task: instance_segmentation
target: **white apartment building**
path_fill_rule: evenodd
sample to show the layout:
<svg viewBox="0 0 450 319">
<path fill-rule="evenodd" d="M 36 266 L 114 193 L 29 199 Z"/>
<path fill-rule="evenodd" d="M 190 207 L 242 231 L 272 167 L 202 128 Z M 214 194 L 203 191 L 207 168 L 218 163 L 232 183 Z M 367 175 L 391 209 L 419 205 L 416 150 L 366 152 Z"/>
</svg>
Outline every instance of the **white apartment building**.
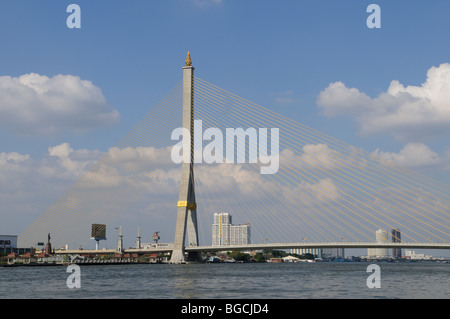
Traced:
<svg viewBox="0 0 450 319">
<path fill-rule="evenodd" d="M 251 243 L 251 237 L 250 224 L 232 225 L 232 216 L 228 213 L 214 213 L 214 223 L 212 226 L 212 246 L 229 245 L 245 245 Z"/>
</svg>

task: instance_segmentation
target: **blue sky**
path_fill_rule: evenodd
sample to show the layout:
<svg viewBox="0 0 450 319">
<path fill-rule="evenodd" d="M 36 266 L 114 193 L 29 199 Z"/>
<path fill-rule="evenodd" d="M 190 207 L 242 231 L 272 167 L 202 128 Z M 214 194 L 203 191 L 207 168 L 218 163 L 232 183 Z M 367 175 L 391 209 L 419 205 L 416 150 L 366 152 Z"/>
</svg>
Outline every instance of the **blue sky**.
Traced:
<svg viewBox="0 0 450 319">
<path fill-rule="evenodd" d="M 354 130 L 344 129 L 343 122 L 318 116 L 317 95 L 332 82 L 340 81 L 373 97 L 386 90 L 392 80 L 398 80 L 405 85 L 419 85 L 426 80 L 426 73 L 429 68 L 447 62 L 449 42 L 445 30 L 450 29 L 447 14 L 450 5 L 445 1 L 378 2 L 382 11 L 382 29 L 369 29 L 366 25 L 366 8 L 370 1 L 351 2 L 347 1 L 285 1 L 281 3 L 270 1 L 187 1 L 132 1 L 126 4 L 119 1 L 77 1 L 82 10 L 82 29 L 67 29 L 65 22 L 67 17 L 66 6 L 72 2 L 30 1 L 3 1 L 1 37 L 4 43 L 0 68 L 3 75 L 18 76 L 32 72 L 44 75 L 71 74 L 90 81 L 101 89 L 110 106 L 119 111 L 121 119 L 113 130 L 100 129 L 79 138 L 66 131 L 74 146 L 108 148 L 131 127 L 180 79 L 180 67 L 187 50 L 191 51 L 196 69 L 196 75 L 261 105 L 275 109 L 281 113 L 354 144 L 370 148 L 382 147 L 397 151 L 401 144 L 388 144 L 376 138 L 358 140 Z M 39 155 L 38 144 L 65 140 L 60 136 L 49 136 L 39 139 L 16 138 L 12 133 L 10 143 L 2 143 L 3 151 L 33 150 Z M 295 102 L 286 105 L 274 101 L 287 92 Z"/>
<path fill-rule="evenodd" d="M 197 76 L 247 99 L 369 152 L 379 151 L 405 165 L 450 184 L 450 145 L 448 141 L 450 122 L 450 104 L 438 104 L 439 111 L 431 104 L 430 118 L 440 119 L 438 124 L 434 121 L 399 123 L 392 126 L 376 127 L 373 108 L 380 94 L 386 93 L 392 81 L 396 80 L 404 87 L 421 87 L 427 80 L 427 72 L 433 67 L 438 68 L 442 90 L 450 89 L 450 78 L 442 66 L 450 62 L 450 1 L 236 1 L 231 0 L 107 1 L 57 1 L 41 0 L 37 1 L 2 1 L 0 14 L 2 50 L 0 57 L 0 75 L 16 78 L 29 73 L 52 78 L 58 75 L 71 75 L 91 83 L 88 93 L 94 116 L 105 113 L 97 121 L 84 120 L 82 108 L 53 117 L 50 107 L 43 106 L 42 121 L 26 119 L 31 114 L 21 111 L 24 102 L 13 109 L 0 106 L 1 126 L 0 154 L 16 153 L 38 161 L 49 154 L 49 148 L 67 143 L 73 150 L 106 151 L 131 129 L 181 78 L 181 69 L 188 49 L 191 54 Z M 332 92 L 326 88 L 337 81 L 343 84 L 337 93 L 345 104 L 354 100 L 347 94 L 351 88 L 368 104 L 366 108 L 343 109 L 336 100 L 326 99 Z M 81 29 L 70 29 L 66 26 L 67 6 L 76 2 L 81 8 Z M 366 7 L 373 2 L 381 7 L 381 29 L 368 29 Z M 45 207 L 58 198 L 56 193 L 38 206 L 31 198 L 27 199 L 29 210 Z M 382 114 L 376 114 L 379 123 L 396 112 L 389 110 Z M 417 162 L 416 152 L 425 151 L 424 160 Z M 10 229 L 19 232 L 21 227 L 12 222 Z M 420 100 L 423 92 L 413 96 L 422 104 L 428 100 Z M 94 94 L 100 94 L 105 100 L 94 100 Z M 9 232 L 6 225 L 0 227 L 0 233 Z M 408 144 L 410 152 L 401 153 Z M 11 198 L 8 207 L 15 207 Z M 43 130 L 44 125 L 55 129 Z M 319 101 L 321 92 L 325 99 Z"/>
</svg>

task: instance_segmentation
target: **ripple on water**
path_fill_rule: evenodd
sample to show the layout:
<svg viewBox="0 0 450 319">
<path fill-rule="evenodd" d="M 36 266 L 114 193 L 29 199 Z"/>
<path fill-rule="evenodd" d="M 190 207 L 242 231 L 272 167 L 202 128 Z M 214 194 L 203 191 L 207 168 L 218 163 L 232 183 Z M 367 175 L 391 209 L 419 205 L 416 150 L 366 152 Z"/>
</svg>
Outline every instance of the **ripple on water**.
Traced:
<svg viewBox="0 0 450 319">
<path fill-rule="evenodd" d="M 369 275 L 366 271 L 368 263 L 319 263 L 265 264 L 209 264 L 175 265 L 119 265 L 81 266 L 81 289 L 67 289 L 66 281 L 69 274 L 64 266 L 46 267 L 30 267 L 0 268 L 1 283 L 0 288 L 0 298 L 125 298 L 129 299 L 146 298 L 186 299 L 197 298 L 262 299 L 351 298 L 447 298 L 450 294 L 450 264 L 424 263 L 380 263 L 381 275 L 381 289 L 369 289 L 366 284 L 366 280 Z"/>
</svg>

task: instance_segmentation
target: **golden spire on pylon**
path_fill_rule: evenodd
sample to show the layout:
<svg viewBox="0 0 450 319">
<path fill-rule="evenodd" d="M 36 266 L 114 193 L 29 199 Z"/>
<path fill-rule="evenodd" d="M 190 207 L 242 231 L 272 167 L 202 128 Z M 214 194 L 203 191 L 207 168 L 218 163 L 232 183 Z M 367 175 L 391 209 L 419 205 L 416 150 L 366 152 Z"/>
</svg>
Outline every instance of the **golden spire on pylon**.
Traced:
<svg viewBox="0 0 450 319">
<path fill-rule="evenodd" d="M 188 51 L 185 63 L 186 66 L 191 66 L 192 64 L 192 63 L 189 51 Z"/>
</svg>

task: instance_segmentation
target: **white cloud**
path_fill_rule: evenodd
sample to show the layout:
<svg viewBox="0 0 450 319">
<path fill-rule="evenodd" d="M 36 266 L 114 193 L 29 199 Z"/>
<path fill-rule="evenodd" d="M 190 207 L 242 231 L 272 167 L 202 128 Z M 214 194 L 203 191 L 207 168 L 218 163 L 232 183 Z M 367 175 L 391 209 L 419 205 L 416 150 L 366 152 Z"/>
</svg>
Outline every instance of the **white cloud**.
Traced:
<svg viewBox="0 0 450 319">
<path fill-rule="evenodd" d="M 120 117 L 118 111 L 111 108 L 108 104 L 100 89 L 91 82 L 72 75 L 57 75 L 52 77 L 31 73 L 16 77 L 0 76 L 0 124 L 3 129 L 8 129 L 21 134 L 53 134 L 67 131 L 82 132 L 99 127 L 111 125 L 117 123 Z"/>
<path fill-rule="evenodd" d="M 8 162 L 19 163 L 30 159 L 30 156 L 26 154 L 27 155 L 23 155 L 16 152 L 12 152 L 10 153 L 0 153 L 0 164 Z"/>
<path fill-rule="evenodd" d="M 327 144 L 308 144 L 303 147 L 304 156 L 302 154 L 302 159 L 307 163 L 314 166 L 322 166 L 328 168 L 333 168 L 337 165 L 336 162 L 336 152 L 330 149 Z"/>
<path fill-rule="evenodd" d="M 9 194 L 15 189 L 22 187 L 26 181 L 20 177 L 29 171 L 26 167 L 30 160 L 30 156 L 26 154 L 21 154 L 14 152 L 10 153 L 0 153 L 0 185 L 6 185 L 7 187 L 3 188 L 3 194 Z"/>
<path fill-rule="evenodd" d="M 378 149 L 373 152 L 373 156 L 388 162 L 398 164 L 405 167 L 414 168 L 441 167 L 447 162 L 450 163 L 450 157 L 442 157 L 437 153 L 431 150 L 427 145 L 420 143 L 409 143 L 402 148 L 398 153 L 392 152 L 383 152 Z"/>
<path fill-rule="evenodd" d="M 364 168 L 367 164 L 362 150 L 350 146 L 342 150 L 335 149 L 324 143 L 318 143 L 316 144 L 304 144 L 299 153 L 299 154 L 289 149 L 282 150 L 280 154 L 280 169 L 286 168 L 289 169 L 293 168 L 298 169 L 305 170 L 309 172 L 314 172 L 330 170 L 334 170 L 345 167 Z"/>
<path fill-rule="evenodd" d="M 360 128 L 360 134 L 371 135 L 383 133 L 392 133 L 396 138 L 406 140 L 414 140 L 439 136 L 447 136 L 450 132 L 450 63 L 444 63 L 437 67 L 432 67 L 428 70 L 426 81 L 420 86 L 404 86 L 399 81 L 393 80 L 386 92 L 382 93 L 377 97 L 372 98 L 355 88 L 347 88 L 343 82 L 332 83 L 318 95 L 317 104 L 322 110 L 324 115 L 331 117 L 342 115 L 354 116 Z"/>
<path fill-rule="evenodd" d="M 53 147 L 50 147 L 48 148 L 50 157 L 51 156 L 56 156 L 56 157 L 64 159 L 68 157 L 73 151 L 73 150 L 68 143 L 64 143 Z"/>
<path fill-rule="evenodd" d="M 323 110 L 324 116 L 333 117 L 340 115 L 347 115 L 345 114 L 358 115 L 363 114 L 369 110 L 371 101 L 370 97 L 355 88 L 347 88 L 344 83 L 340 82 L 331 83 L 324 91 L 320 92 L 317 103 Z"/>
<path fill-rule="evenodd" d="M 295 188 L 289 187 L 283 187 L 282 192 L 284 196 L 289 202 L 296 203 L 302 203 L 302 205 L 315 206 L 321 206 L 327 203 L 332 203 L 340 198 L 342 194 L 339 189 L 337 184 L 331 178 L 327 177 L 328 178 L 318 179 L 317 181 L 308 183 L 309 182 L 302 182 L 298 184 Z"/>
</svg>

